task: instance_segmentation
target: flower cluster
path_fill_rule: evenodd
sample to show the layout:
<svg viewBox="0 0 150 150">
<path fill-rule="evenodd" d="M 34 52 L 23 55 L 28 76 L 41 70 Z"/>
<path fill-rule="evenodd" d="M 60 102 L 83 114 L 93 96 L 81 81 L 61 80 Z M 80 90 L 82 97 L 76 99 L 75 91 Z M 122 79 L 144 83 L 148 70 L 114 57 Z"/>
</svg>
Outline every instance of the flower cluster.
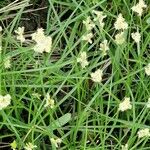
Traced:
<svg viewBox="0 0 150 150">
<path fill-rule="evenodd" d="M 105 27 L 104 26 L 104 24 L 103 19 L 106 18 L 106 14 L 105 16 L 102 11 L 93 10 L 92 12 L 95 16 L 96 15 L 96 17 L 94 17 L 93 22 L 92 20 L 90 16 L 87 17 L 86 20 L 83 21 L 84 26 L 85 25 L 87 32 L 87 33 L 82 36 L 82 40 L 85 41 L 86 41 L 91 44 L 92 44 L 92 40 L 93 36 L 92 30 L 95 26 L 95 23 L 94 22 L 98 22 L 98 26 L 101 28 Z"/>
<path fill-rule="evenodd" d="M 89 15 L 86 20 L 83 21 L 83 23 L 85 26 L 87 31 L 91 31 L 95 26 L 95 25 L 91 19 L 91 17 Z"/>
<path fill-rule="evenodd" d="M 81 57 L 77 58 L 77 63 L 78 61 L 81 65 L 83 69 L 84 68 L 90 63 L 87 61 L 87 56 L 86 52 L 81 52 L 80 56 Z"/>
<path fill-rule="evenodd" d="M 115 36 L 115 40 L 116 44 L 120 45 L 124 43 L 125 41 L 125 30 L 129 29 L 128 28 L 128 25 L 124 18 L 123 17 L 121 13 L 120 13 L 117 18 L 115 23 L 114 24 L 115 29 L 120 31 L 119 32 L 119 34 L 118 32 Z"/>
<path fill-rule="evenodd" d="M 40 53 L 41 53 L 45 52 L 50 53 L 52 46 L 52 40 L 51 36 L 46 36 L 44 33 L 44 29 L 42 28 L 38 28 L 36 32 L 31 35 L 32 39 L 32 40 L 36 42 L 36 44 L 33 48 L 35 52 Z M 18 40 L 22 43 L 25 42 L 26 38 L 25 40 L 24 32 L 25 28 L 23 27 L 19 27 L 16 31 L 15 29 L 15 33 L 18 35 L 16 36 L 17 40 Z"/>
<path fill-rule="evenodd" d="M 124 111 L 125 111 L 132 108 L 131 101 L 130 103 L 130 98 L 129 97 L 125 97 L 123 101 L 119 104 L 119 106 L 118 110 L 123 112 Z"/>
<path fill-rule="evenodd" d="M 150 130 L 147 128 L 139 130 L 137 134 L 138 134 L 138 138 L 149 137 L 150 137 Z"/>
<path fill-rule="evenodd" d="M 148 7 L 147 6 L 143 0 L 139 0 L 139 4 L 138 2 L 135 6 L 134 5 L 131 9 L 139 15 L 137 16 L 142 16 L 144 8 Z"/>
<path fill-rule="evenodd" d="M 106 40 L 105 40 L 101 43 L 100 44 L 100 49 L 102 52 L 103 57 L 104 56 L 107 55 L 107 52 L 109 49 L 108 41 Z"/>
<path fill-rule="evenodd" d="M 107 16 L 101 11 L 93 10 L 92 12 L 94 16 L 94 17 L 93 21 L 89 15 L 85 21 L 83 21 L 84 26 L 85 25 L 87 32 L 87 33 L 82 36 L 82 40 L 86 41 L 91 44 L 92 44 L 92 39 L 94 36 L 92 32 L 92 29 L 97 25 L 102 29 L 104 26 L 105 25 L 104 20 Z M 79 58 L 77 58 L 77 62 L 80 62 L 82 68 L 86 68 L 84 67 L 88 66 L 89 62 L 87 60 L 87 56 L 86 52 L 81 52 Z M 95 82 L 100 83 L 102 80 L 102 74 L 103 76 L 102 70 L 99 69 L 95 71 L 96 72 L 91 73 L 91 79 Z M 102 54 L 102 56 L 108 55 L 107 54 L 107 52 L 109 49 L 108 41 L 105 38 L 100 44 L 100 48 L 99 48 Z"/>
<path fill-rule="evenodd" d="M 139 43 L 141 39 L 141 35 L 140 35 L 139 31 L 132 33 L 131 36 L 136 43 Z"/>
<path fill-rule="evenodd" d="M 33 143 L 28 142 L 30 143 L 26 143 L 26 146 L 23 148 L 26 150 L 32 150 L 36 148 L 37 148 L 37 146 L 32 144 Z"/>
<path fill-rule="evenodd" d="M 101 69 L 96 70 L 95 72 L 91 73 L 91 77 L 94 82 L 100 83 L 102 81 L 102 77 L 103 73 Z"/>
<path fill-rule="evenodd" d="M 11 67 L 11 58 L 9 56 L 5 58 L 4 61 L 4 68 L 7 69 Z"/>
<path fill-rule="evenodd" d="M 50 96 L 48 92 L 45 97 L 46 105 L 45 103 L 44 107 L 48 107 L 49 106 L 51 108 L 53 108 L 55 103 L 54 102 L 54 101 Z"/>
<path fill-rule="evenodd" d="M 16 150 L 17 146 L 17 142 L 15 140 L 11 143 L 10 144 L 12 150 Z"/>
<path fill-rule="evenodd" d="M 150 98 L 148 98 L 148 101 L 146 105 L 147 108 L 150 108 Z"/>
<path fill-rule="evenodd" d="M 93 33 L 87 33 L 87 34 L 82 36 L 82 40 L 85 41 L 86 41 L 91 44 L 92 44 Z"/>
<path fill-rule="evenodd" d="M 150 75 L 150 62 L 145 68 L 145 72 L 149 77 Z"/>
<path fill-rule="evenodd" d="M 97 15 L 96 16 L 94 19 L 95 22 L 98 22 L 99 27 L 101 28 L 105 27 L 103 26 L 105 25 L 103 20 L 108 16 L 104 15 L 103 11 L 101 11 L 93 10 L 93 12 L 92 10 L 93 14 Z"/>
<path fill-rule="evenodd" d="M 120 13 L 117 18 L 116 22 L 114 24 L 115 29 L 118 30 L 124 30 L 128 28 L 128 24 L 127 23 L 123 17 L 121 13 Z"/>
<path fill-rule="evenodd" d="M 120 45 L 124 43 L 125 41 L 125 34 L 122 30 L 122 32 L 119 32 L 119 33 L 115 35 L 115 40 L 116 44 Z"/>
<path fill-rule="evenodd" d="M 128 150 L 128 144 L 124 144 L 126 145 L 122 145 L 122 150 Z"/>
<path fill-rule="evenodd" d="M 87 17 L 86 20 L 83 21 L 84 26 L 85 25 L 87 32 L 86 34 L 82 36 L 82 40 L 86 41 L 91 44 L 93 43 L 92 39 L 94 36 L 92 32 L 92 30 L 97 24 L 94 23 L 98 21 L 98 24 L 100 28 L 103 28 L 105 24 L 104 21 L 104 20 L 107 16 L 105 15 L 103 11 L 101 11 L 93 10 L 92 13 L 94 14 L 95 18 L 92 20 L 90 16 Z M 125 43 L 127 34 L 128 24 L 127 22 L 121 13 L 119 13 L 114 24 L 114 28 L 119 32 L 115 35 L 115 40 L 114 40 L 117 45 L 123 45 L 121 44 Z M 101 52 L 102 56 L 108 55 L 107 54 L 107 52 L 109 49 L 108 41 L 105 38 L 100 44 L 100 48 L 99 48 L 102 53 Z M 77 58 L 77 62 L 80 62 L 82 68 L 85 68 L 89 63 L 86 58 L 87 56 L 86 52 L 82 52 L 84 53 L 81 53 L 79 58 Z M 97 71 L 95 73 L 91 73 L 91 77 L 94 82 L 101 82 L 102 78 L 102 70 L 100 73 L 98 69 L 98 73 Z M 137 43 L 135 44 L 139 44 L 141 40 L 141 35 L 138 29 L 137 32 L 135 32 L 131 33 L 131 35 L 132 39 Z M 143 8 L 147 8 L 145 7 L 147 6 L 143 0 L 139 0 L 138 7 Z M 150 75 L 149 71 L 149 69 L 148 65 L 145 69 L 146 74 Z M 134 12 L 134 7 L 136 7 L 138 6 L 133 6 L 132 9 Z M 125 102 L 127 102 L 126 100 Z M 98 74 L 98 77 L 97 75 Z"/>
<path fill-rule="evenodd" d="M 52 138 L 50 139 L 52 144 L 57 148 L 58 148 L 58 145 L 63 141 L 59 138 L 56 139 Z"/>
<path fill-rule="evenodd" d="M 19 27 L 16 31 L 15 29 L 15 33 L 18 35 L 16 36 L 17 40 L 18 40 L 22 43 L 25 42 L 24 32 L 25 28 L 23 27 Z"/>
<path fill-rule="evenodd" d="M 36 44 L 33 49 L 34 49 L 34 51 L 39 53 L 43 53 L 44 51 L 48 53 L 51 51 L 52 45 L 52 40 L 51 36 L 45 36 L 44 31 L 42 28 L 38 28 L 36 32 L 32 34 L 32 41 L 33 39 L 36 43 Z"/>
<path fill-rule="evenodd" d="M 4 109 L 5 108 L 9 105 L 10 105 L 11 101 L 11 96 L 8 94 L 4 96 L 2 95 L 0 95 L 0 110 Z"/>
</svg>

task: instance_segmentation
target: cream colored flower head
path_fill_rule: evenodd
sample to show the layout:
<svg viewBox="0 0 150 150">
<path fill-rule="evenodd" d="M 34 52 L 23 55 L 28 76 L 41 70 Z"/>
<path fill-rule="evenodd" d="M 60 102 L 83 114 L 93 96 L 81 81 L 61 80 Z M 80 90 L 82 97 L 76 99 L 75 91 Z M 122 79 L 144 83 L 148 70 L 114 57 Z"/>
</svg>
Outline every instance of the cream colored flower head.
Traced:
<svg viewBox="0 0 150 150">
<path fill-rule="evenodd" d="M 150 75 L 150 62 L 145 68 L 145 72 L 149 77 Z"/>
<path fill-rule="evenodd" d="M 144 0 L 139 0 L 139 3 L 142 8 L 146 8 L 148 6 L 146 5 Z"/>
<path fill-rule="evenodd" d="M 55 104 L 53 99 L 50 97 L 49 93 L 47 93 L 45 97 L 46 102 L 44 106 L 44 107 L 48 107 L 53 108 Z"/>
<path fill-rule="evenodd" d="M 99 23 L 99 25 L 102 29 L 104 26 L 104 20 L 103 22 L 104 18 L 108 17 L 105 15 L 104 15 L 103 11 L 101 11 L 93 10 L 92 13 L 93 13 L 97 16 L 94 18 L 94 21 L 98 21 Z"/>
<path fill-rule="evenodd" d="M 36 93 L 32 93 L 32 96 L 38 99 L 40 99 L 41 95 L 42 94 Z"/>
<path fill-rule="evenodd" d="M 18 150 L 16 149 L 17 147 L 17 142 L 15 140 L 11 143 L 10 144 L 12 150 Z"/>
<path fill-rule="evenodd" d="M 83 23 L 85 26 L 87 31 L 91 31 L 95 26 L 95 25 L 91 19 L 89 15 L 86 20 L 83 21 Z"/>
<path fill-rule="evenodd" d="M 122 14 L 119 14 L 115 23 L 114 24 L 115 29 L 118 30 L 124 30 L 128 28 L 128 24 L 127 23 L 123 17 Z"/>
<path fill-rule="evenodd" d="M 139 0 L 139 3 L 138 3 L 130 9 L 133 9 L 131 10 L 137 13 L 139 15 L 137 16 L 142 16 L 144 9 L 144 8 L 148 7 L 147 6 L 144 1 L 145 0 Z"/>
<path fill-rule="evenodd" d="M 37 42 L 37 43 L 41 41 L 41 39 L 45 38 L 44 31 L 44 29 L 42 28 L 38 28 L 36 32 L 32 34 L 31 33 L 32 39 L 33 40 Z"/>
<path fill-rule="evenodd" d="M 59 138 L 56 139 L 52 138 L 50 139 L 52 144 L 54 144 L 57 149 L 58 147 L 58 145 L 61 144 L 62 140 Z"/>
<path fill-rule="evenodd" d="M 2 95 L 0 95 L 0 110 L 4 109 L 5 108 L 9 105 L 10 105 L 11 101 L 11 96 L 8 94 L 4 96 Z"/>
<path fill-rule="evenodd" d="M 150 130 L 147 128 L 139 130 L 137 134 L 138 136 L 138 138 L 149 137 L 150 137 Z"/>
<path fill-rule="evenodd" d="M 95 82 L 100 83 L 102 80 L 103 73 L 101 69 L 96 70 L 95 72 L 91 73 L 91 79 Z"/>
<path fill-rule="evenodd" d="M 128 144 L 124 144 L 126 145 L 122 145 L 122 150 L 128 150 Z"/>
<path fill-rule="evenodd" d="M 89 63 L 87 60 L 87 56 L 86 52 L 82 52 L 81 51 L 80 56 L 81 57 L 77 58 L 77 62 L 79 62 L 80 63 L 82 68 L 85 68 Z"/>
<path fill-rule="evenodd" d="M 92 44 L 92 40 L 91 39 L 93 38 L 93 34 L 91 33 L 87 33 L 87 34 L 82 36 L 82 40 L 85 41 L 89 42 L 88 43 Z"/>
<path fill-rule="evenodd" d="M 16 37 L 18 41 L 19 40 L 21 43 L 25 42 L 24 31 L 25 28 L 23 27 L 18 27 L 17 31 L 16 29 L 15 32 L 17 35 Z"/>
<path fill-rule="evenodd" d="M 2 30 L 2 26 L 0 26 L 0 32 L 2 32 L 3 28 Z"/>
<path fill-rule="evenodd" d="M 115 35 L 115 40 L 116 44 L 120 45 L 124 43 L 125 43 L 125 33 L 123 32 L 121 32 Z"/>
<path fill-rule="evenodd" d="M 37 148 L 37 146 L 32 144 L 33 143 L 28 142 L 30 143 L 26 143 L 26 146 L 23 148 L 26 150 L 35 150 L 33 149 Z"/>
<path fill-rule="evenodd" d="M 32 41 L 33 39 L 36 43 L 36 44 L 33 49 L 34 49 L 35 52 L 41 53 L 45 52 L 49 53 L 51 51 L 52 45 L 52 38 L 49 36 L 45 36 L 44 34 L 44 30 L 42 28 L 38 28 L 40 29 L 36 29 L 38 30 L 30 36 L 32 36 Z"/>
<path fill-rule="evenodd" d="M 4 68 L 7 69 L 11 67 L 11 58 L 9 56 L 5 58 L 4 61 Z"/>
<path fill-rule="evenodd" d="M 141 36 L 139 32 L 138 31 L 134 33 L 131 33 L 131 36 L 136 43 L 139 43 L 141 40 Z"/>
<path fill-rule="evenodd" d="M 147 108 L 150 108 L 150 98 L 148 98 L 148 101 L 146 105 Z"/>
<path fill-rule="evenodd" d="M 103 57 L 104 56 L 107 55 L 107 52 L 109 49 L 108 41 L 106 40 L 105 40 L 101 43 L 100 44 L 100 49 L 102 52 Z"/>
<path fill-rule="evenodd" d="M 119 104 L 119 106 L 118 110 L 123 112 L 127 110 L 132 108 L 131 101 L 130 103 L 130 98 L 129 97 L 125 97 L 123 101 Z"/>
</svg>

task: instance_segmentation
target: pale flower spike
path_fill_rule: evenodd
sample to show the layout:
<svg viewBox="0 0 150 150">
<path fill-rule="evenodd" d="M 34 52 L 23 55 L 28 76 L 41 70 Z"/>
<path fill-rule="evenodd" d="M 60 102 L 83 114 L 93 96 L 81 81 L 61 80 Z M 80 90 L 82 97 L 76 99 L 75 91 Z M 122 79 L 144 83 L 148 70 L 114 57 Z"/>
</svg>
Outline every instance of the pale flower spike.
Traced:
<svg viewBox="0 0 150 150">
<path fill-rule="evenodd" d="M 132 108 L 131 101 L 130 103 L 130 98 L 129 97 L 125 97 L 123 101 L 119 104 L 119 106 L 118 110 L 123 112 L 127 110 Z"/>
<path fill-rule="evenodd" d="M 54 101 L 50 96 L 48 92 L 45 97 L 46 102 L 44 106 L 44 107 L 48 107 L 49 106 L 51 108 L 53 108 L 55 103 L 54 102 Z"/>
<path fill-rule="evenodd" d="M 80 56 L 81 57 L 77 58 L 77 62 L 79 62 L 80 63 L 82 68 L 85 68 L 89 63 L 87 60 L 87 56 L 86 52 L 82 52 L 81 51 Z"/>
<path fill-rule="evenodd" d="M 107 52 L 109 49 L 108 41 L 106 40 L 105 40 L 101 43 L 100 44 L 100 49 L 102 52 L 103 57 L 104 56 L 107 55 Z"/>
<path fill-rule="evenodd" d="M 127 23 L 123 17 L 122 14 L 119 14 L 115 23 L 114 24 L 115 29 L 118 30 L 122 30 L 120 29 L 124 30 L 128 28 L 128 24 Z"/>
<path fill-rule="evenodd" d="M 147 108 L 150 108 L 150 98 L 148 98 L 148 101 L 146 105 Z"/>
<path fill-rule="evenodd" d="M 38 28 L 40 29 L 36 29 L 38 30 L 30 36 L 32 36 L 32 41 L 33 39 L 36 43 L 36 44 L 33 49 L 34 49 L 35 52 L 41 53 L 45 52 L 50 53 L 52 46 L 52 40 L 51 36 L 45 36 L 44 34 L 44 30 L 42 28 Z"/>
<path fill-rule="evenodd" d="M 145 68 L 145 72 L 149 77 L 150 75 L 150 62 Z"/>
<path fill-rule="evenodd" d="M 102 79 L 103 74 L 102 70 L 99 69 L 95 71 L 96 72 L 91 73 L 91 78 L 94 82 L 99 83 L 103 80 Z"/>
<path fill-rule="evenodd" d="M 93 13 L 97 16 L 94 18 L 94 21 L 98 21 L 99 22 L 99 26 L 102 28 L 103 28 L 105 24 L 104 25 L 103 19 L 107 17 L 108 16 L 104 15 L 102 11 L 93 10 L 92 13 Z"/>
<path fill-rule="evenodd" d="M 122 150 L 128 150 L 128 144 L 123 145 L 121 146 L 122 148 Z"/>
<path fill-rule="evenodd" d="M 32 144 L 33 143 L 28 142 L 30 143 L 26 143 L 26 146 L 23 148 L 26 150 L 35 150 L 33 149 L 37 148 L 37 146 Z"/>
<path fill-rule="evenodd" d="M 137 16 L 142 16 L 144 8 L 148 7 L 147 6 L 144 1 L 145 0 L 139 0 L 139 3 L 138 3 L 130 9 L 133 9 L 131 10 L 137 13 L 139 15 Z"/>
<path fill-rule="evenodd" d="M 58 145 L 61 144 L 62 140 L 59 138 L 56 139 L 52 138 L 50 139 L 52 144 L 54 144 L 57 149 L 58 147 Z"/>
<path fill-rule="evenodd" d="M 9 69 L 11 66 L 11 58 L 9 56 L 5 58 L 4 61 L 4 67 L 5 69 Z"/>
<path fill-rule="evenodd" d="M 2 30 L 2 26 L 0 26 L 0 32 L 2 32 L 3 28 Z"/>
<path fill-rule="evenodd" d="M 82 36 L 82 40 L 85 41 L 86 41 L 91 44 L 92 44 L 92 40 L 91 39 L 93 38 L 93 34 L 92 33 L 88 33 L 88 34 Z"/>
<path fill-rule="evenodd" d="M 87 31 L 91 31 L 95 26 L 95 25 L 92 21 L 90 17 L 87 17 L 87 19 L 83 21 L 83 23 L 85 26 Z"/>
<path fill-rule="evenodd" d="M 137 134 L 138 136 L 138 138 L 149 137 L 150 137 L 150 130 L 147 128 L 139 130 Z"/>
<path fill-rule="evenodd" d="M 11 96 L 8 94 L 4 96 L 2 95 L 0 95 L 0 110 L 4 109 L 5 108 L 9 105 L 10 105 L 11 101 Z"/>
<path fill-rule="evenodd" d="M 12 150 L 18 150 L 16 149 L 17 147 L 17 142 L 15 140 L 11 143 L 10 144 Z"/>
<path fill-rule="evenodd" d="M 125 36 L 124 32 L 121 32 L 115 35 L 115 40 L 116 44 L 120 45 L 124 43 L 125 43 Z"/>
<path fill-rule="evenodd" d="M 16 31 L 15 29 L 15 33 L 18 35 L 16 36 L 17 40 L 18 40 L 22 43 L 25 42 L 25 38 L 23 34 L 24 34 L 24 29 L 26 28 L 22 27 L 19 27 Z"/>
<path fill-rule="evenodd" d="M 131 36 L 136 43 L 139 43 L 141 40 L 141 36 L 139 32 L 138 31 L 134 33 L 131 33 Z"/>
<path fill-rule="evenodd" d="M 38 99 L 40 99 L 41 95 L 42 94 L 36 93 L 32 93 L 32 96 Z"/>
</svg>

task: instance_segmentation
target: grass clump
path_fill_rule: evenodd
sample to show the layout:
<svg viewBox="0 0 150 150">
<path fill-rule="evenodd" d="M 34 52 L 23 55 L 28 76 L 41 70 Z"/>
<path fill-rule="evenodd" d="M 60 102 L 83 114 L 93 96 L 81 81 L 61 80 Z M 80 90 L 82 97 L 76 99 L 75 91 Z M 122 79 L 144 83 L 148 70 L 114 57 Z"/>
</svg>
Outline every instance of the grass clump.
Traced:
<svg viewBox="0 0 150 150">
<path fill-rule="evenodd" d="M 15 149 L 19 150 L 23 149 L 28 150 L 32 149 L 47 150 L 53 150 L 57 149 L 64 150 L 119 150 L 149 150 L 150 130 L 149 124 L 150 88 L 149 80 L 150 72 L 150 57 L 149 53 L 150 49 L 149 45 L 150 41 L 149 30 L 150 25 L 149 20 L 150 15 L 149 10 L 150 2 L 147 0 L 132 1 L 118 0 L 111 1 L 101 0 L 63 0 L 55 0 L 35 1 L 25 0 L 21 1 L 17 0 L 4 3 L 0 3 L 1 7 L 0 11 L 1 15 L 0 46 L 0 132 L 0 149 Z"/>
</svg>

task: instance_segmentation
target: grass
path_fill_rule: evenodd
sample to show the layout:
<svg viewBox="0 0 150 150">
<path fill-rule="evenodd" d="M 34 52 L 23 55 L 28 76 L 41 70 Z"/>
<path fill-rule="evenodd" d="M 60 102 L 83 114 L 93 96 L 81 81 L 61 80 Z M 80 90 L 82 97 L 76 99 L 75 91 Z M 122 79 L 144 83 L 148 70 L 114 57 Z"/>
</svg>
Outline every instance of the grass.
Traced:
<svg viewBox="0 0 150 150">
<path fill-rule="evenodd" d="M 39 11 L 40 6 L 38 1 L 31 1 L 28 5 L 27 0 L 17 1 L 12 5 L 10 1 L 0 4 L 2 8 L 0 9 L 1 17 L 1 23 L 3 27 L 2 41 L 3 45 L 2 53 L 0 55 L 0 93 L 3 95 L 10 94 L 12 98 L 11 104 L 7 108 L 0 110 L 0 149 L 10 149 L 10 144 L 15 140 L 17 144 L 17 149 L 22 150 L 26 143 L 30 142 L 36 145 L 38 150 L 55 150 L 56 148 L 51 142 L 50 138 L 61 138 L 62 142 L 59 147 L 60 150 L 121 150 L 123 145 L 128 144 L 130 150 L 150 150 L 149 145 L 150 137 L 138 139 L 137 133 L 140 129 L 149 128 L 150 118 L 149 109 L 146 108 L 146 104 L 150 95 L 150 86 L 149 77 L 145 74 L 144 67 L 150 62 L 149 47 L 150 40 L 149 29 L 150 24 L 145 21 L 150 17 L 149 7 L 144 12 L 141 18 L 131 11 L 131 7 L 138 2 L 135 0 L 131 1 L 127 0 L 115 0 L 111 1 L 101 0 L 45 0 L 43 11 Z M 51 35 L 53 40 L 52 51 L 48 53 L 39 54 L 34 52 L 32 48 L 34 44 L 29 37 L 29 34 L 35 32 L 35 30 L 30 30 L 30 25 L 25 32 L 27 39 L 26 43 L 22 45 L 16 40 L 14 32 L 20 25 L 21 20 L 25 24 L 31 24 L 29 13 L 36 18 L 37 27 L 44 27 L 46 35 Z M 82 36 L 86 31 L 82 21 L 86 19 L 90 14 L 93 18 L 92 10 L 102 10 L 106 15 L 104 30 L 100 30 L 97 25 L 93 30 L 94 36 L 92 45 L 82 41 Z M 114 23 L 119 13 L 122 13 L 129 26 L 125 43 L 118 47 L 114 41 L 114 36 L 117 32 L 114 28 Z M 102 83 L 98 84 L 93 82 L 90 77 L 90 73 L 99 68 L 104 72 Z M 80 65 L 76 60 L 81 51 L 86 51 L 88 56 L 89 65 L 83 70 Z M 118 111 L 119 104 L 125 97 L 130 97 L 133 109 L 122 112 Z M 103 57 L 99 49 L 99 45 L 104 39 L 108 40 L 110 49 L 107 56 Z M 55 106 L 53 109 L 44 107 L 45 102 L 43 99 L 47 92 L 55 101 Z M 142 36 L 139 48 L 135 43 L 131 37 L 131 33 L 136 31 L 137 26 Z M 7 56 L 11 56 L 11 69 L 4 69 L 3 61 Z M 46 13 L 46 18 L 42 18 L 42 23 L 39 21 L 41 16 L 40 12 Z M 41 97 L 34 96 L 33 93 L 39 93 Z M 150 2 L 145 0 L 146 4 L 150 6 Z"/>
</svg>

